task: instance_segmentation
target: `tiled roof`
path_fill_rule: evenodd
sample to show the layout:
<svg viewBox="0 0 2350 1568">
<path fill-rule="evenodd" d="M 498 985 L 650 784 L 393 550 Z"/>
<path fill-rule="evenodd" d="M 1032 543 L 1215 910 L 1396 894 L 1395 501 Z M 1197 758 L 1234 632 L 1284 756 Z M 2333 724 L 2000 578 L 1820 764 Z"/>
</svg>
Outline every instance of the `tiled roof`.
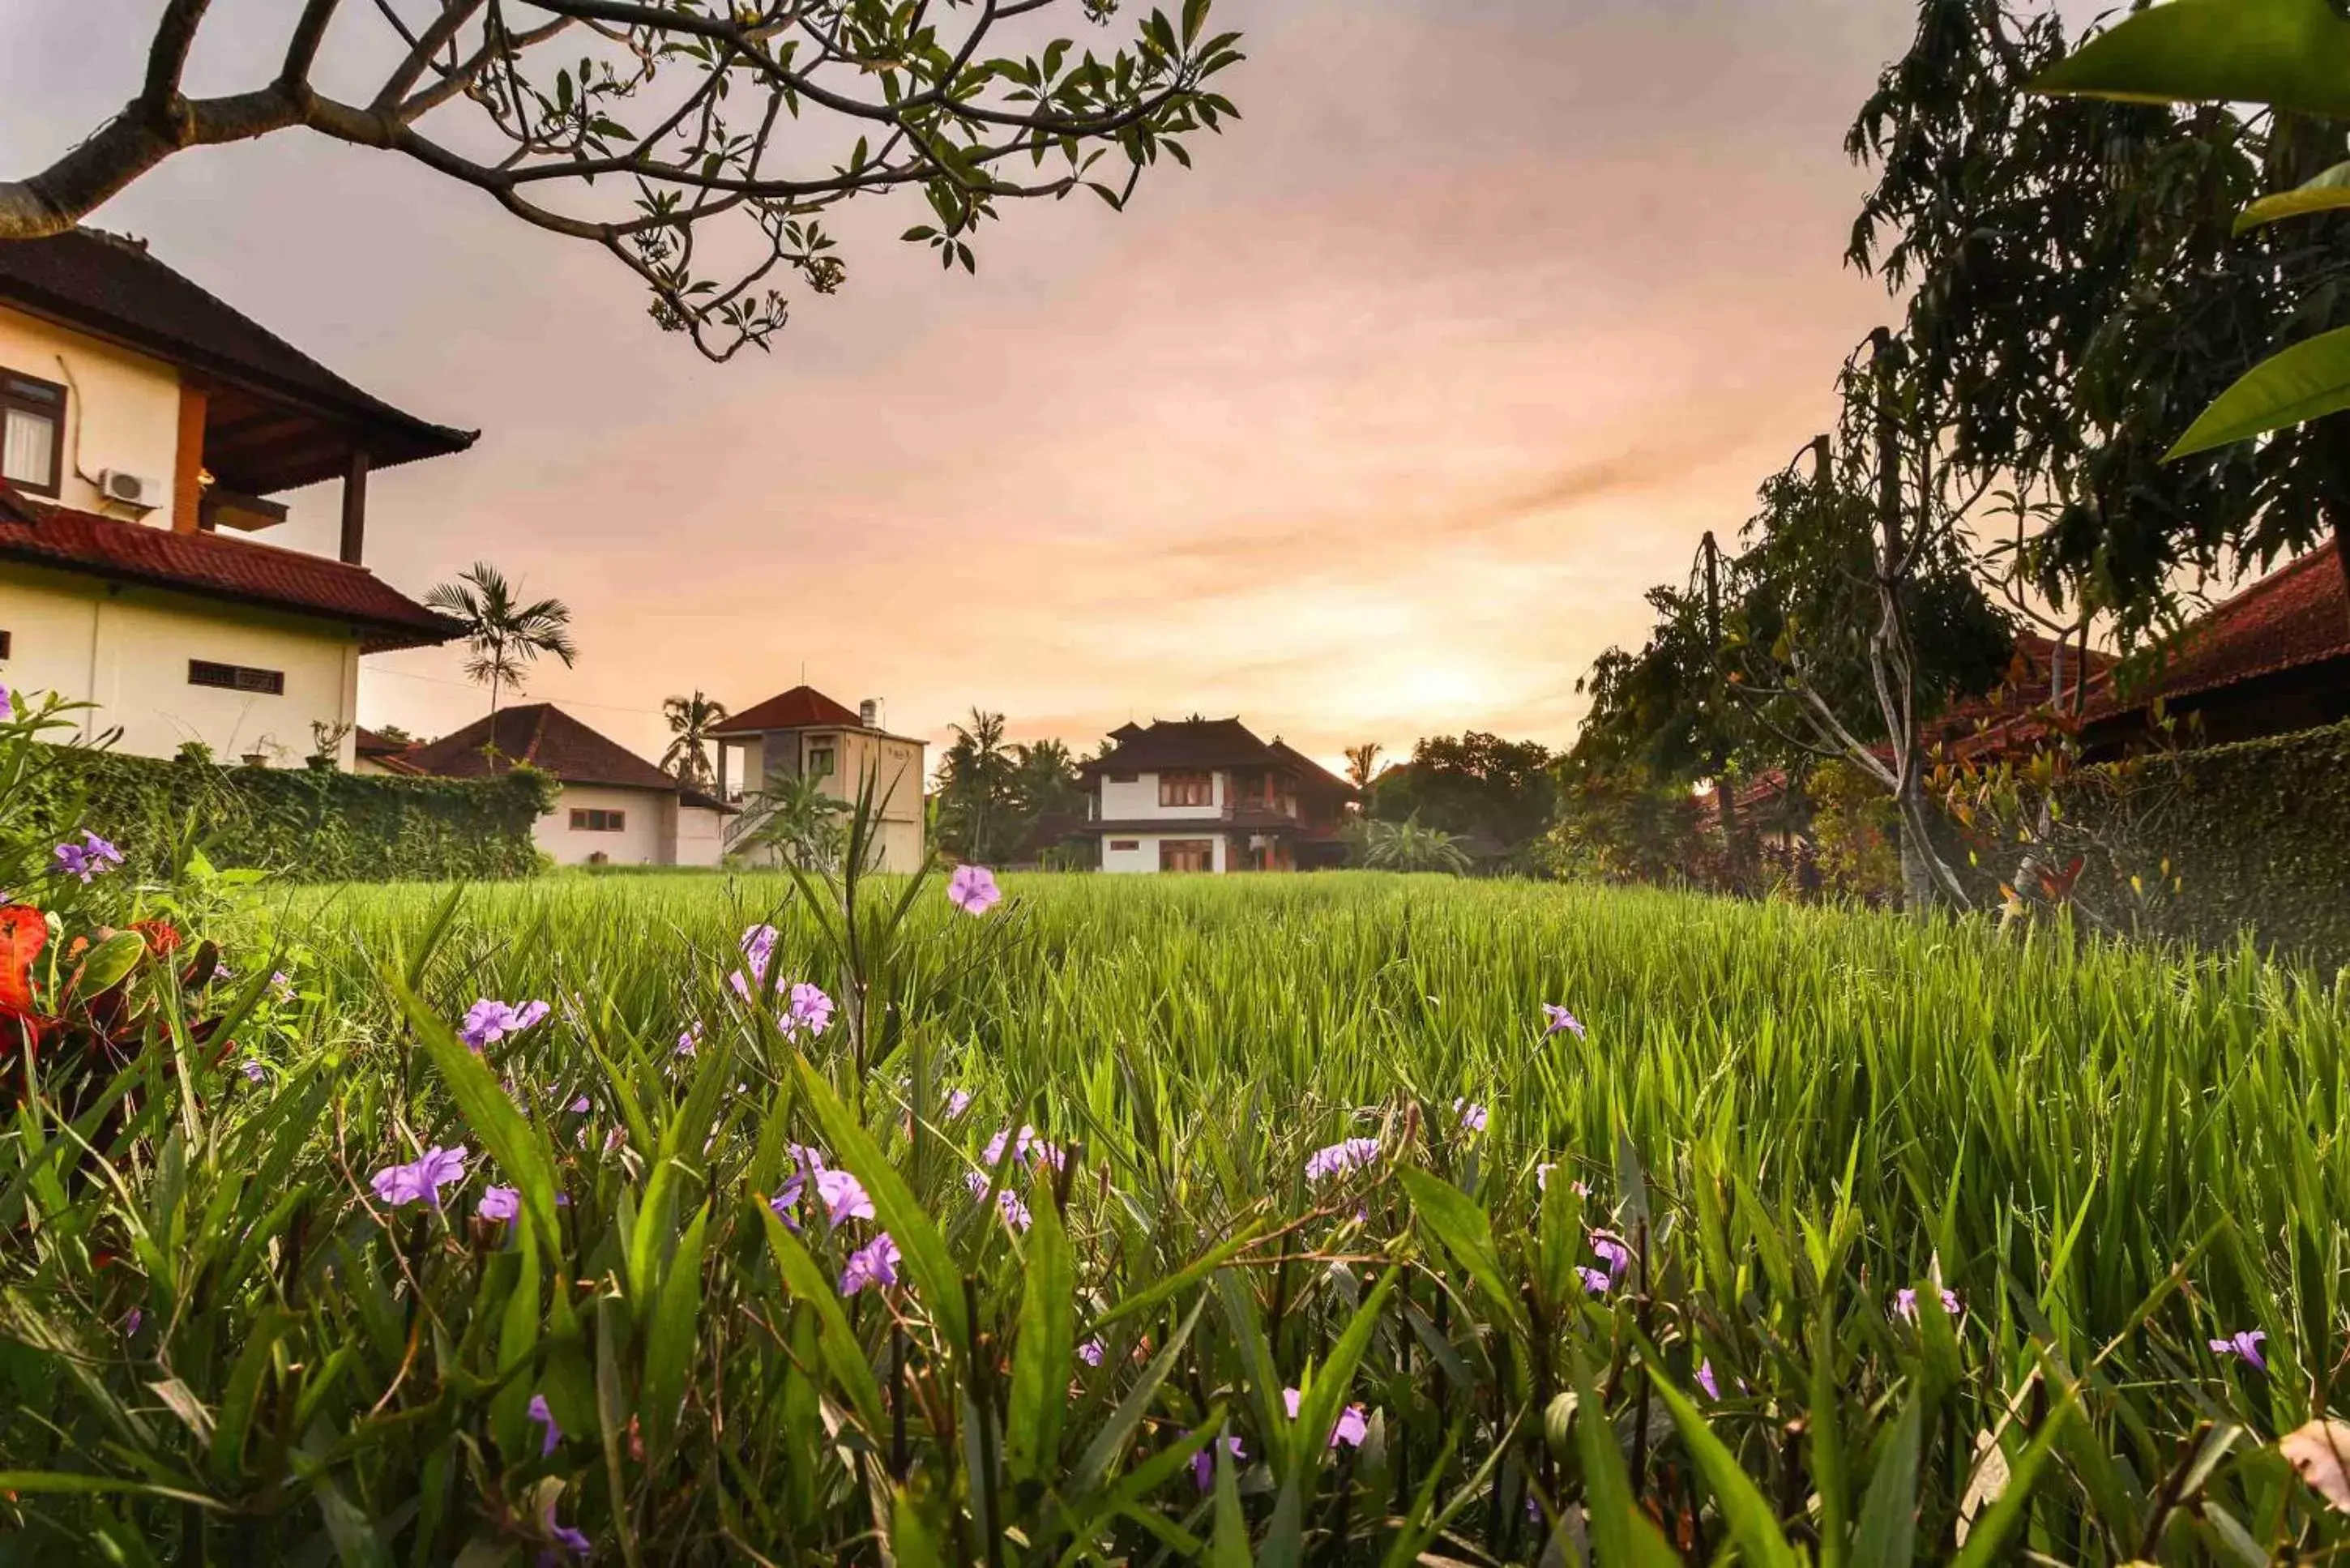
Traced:
<svg viewBox="0 0 2350 1568">
<path fill-rule="evenodd" d="M 820 727 L 861 727 L 859 713 L 806 685 L 800 685 L 732 715 L 712 734 L 729 737 L 755 734 L 770 731 Z"/>
<path fill-rule="evenodd" d="M 460 636 L 463 628 L 387 586 L 362 566 L 217 534 L 179 533 L 36 502 L 0 483 L 0 556 L 124 582 L 143 584 L 344 623 L 361 629 L 366 652 L 435 645 Z"/>
<path fill-rule="evenodd" d="M 362 726 L 356 730 L 354 740 L 356 755 L 390 772 L 411 774 L 421 774 L 424 771 L 408 758 L 410 743 L 394 740 Z"/>
<path fill-rule="evenodd" d="M 404 756 L 428 773 L 443 777 L 480 777 L 516 763 L 529 763 L 566 784 L 648 790 L 679 794 L 685 804 L 724 810 L 720 802 L 692 788 L 547 702 L 506 707 L 441 739 L 411 749 Z M 495 764 L 486 752 L 494 742 L 498 757 Z"/>
<path fill-rule="evenodd" d="M 2092 719 L 2134 711 L 2159 697 L 2170 701 L 2287 670 L 2350 655 L 2350 590 L 2346 590 L 2336 541 L 2331 541 L 2299 556 L 2226 600 L 2184 630 L 2155 680 L 2128 693 L 2116 692 L 2110 685 L 2092 695 L 2088 713 Z"/>
<path fill-rule="evenodd" d="M 467 450 L 479 434 L 440 426 L 403 411 L 362 390 L 150 254 L 143 243 L 84 227 L 52 237 L 0 244 L 0 297 L 172 362 L 203 370 L 332 413 L 366 429 L 371 459 L 378 467 Z"/>
<path fill-rule="evenodd" d="M 1283 759 L 1235 718 L 1216 720 L 1154 721 L 1147 729 L 1132 727 L 1113 733 L 1118 742 L 1101 756 L 1080 765 L 1080 773 L 1088 775 L 1109 772 L 1128 773 L 1272 765 Z"/>
<path fill-rule="evenodd" d="M 1297 772 L 1303 783 L 1309 788 L 1339 794 L 1351 800 L 1357 794 L 1357 787 L 1277 738 L 1267 745 L 1269 751 Z"/>
</svg>

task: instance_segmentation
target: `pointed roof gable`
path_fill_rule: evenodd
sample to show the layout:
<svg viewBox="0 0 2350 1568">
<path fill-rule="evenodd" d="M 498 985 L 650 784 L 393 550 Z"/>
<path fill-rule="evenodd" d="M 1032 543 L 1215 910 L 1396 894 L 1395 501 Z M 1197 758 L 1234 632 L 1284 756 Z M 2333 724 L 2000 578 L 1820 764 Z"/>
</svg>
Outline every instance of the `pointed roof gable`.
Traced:
<svg viewBox="0 0 2350 1568">
<path fill-rule="evenodd" d="M 861 728 L 859 713 L 803 683 L 734 714 L 711 733 L 715 737 L 750 736 L 770 731 L 826 727 Z"/>
<path fill-rule="evenodd" d="M 449 735 L 409 750 L 404 758 L 432 775 L 460 778 L 486 776 L 504 766 L 524 763 L 541 769 L 565 784 L 649 790 L 679 794 L 688 805 L 723 809 L 720 802 L 694 789 L 551 704 L 533 703 L 502 709 Z M 494 763 L 486 750 L 494 743 L 499 763 Z"/>
<path fill-rule="evenodd" d="M 2091 703 L 2093 716 L 2126 711 L 2150 702 L 2158 694 L 2168 701 L 2231 686 L 2261 677 L 2350 655 L 2350 587 L 2345 587 L 2338 539 L 2333 540 L 2292 560 L 2226 600 L 2184 630 L 2155 680 L 2130 695 Z"/>
<path fill-rule="evenodd" d="M 1080 774 L 1151 772 L 1273 765 L 1283 759 L 1235 717 L 1227 719 L 1155 720 L 1146 729 L 1130 725 L 1111 734 L 1117 743 L 1100 756 L 1080 765 Z"/>
</svg>

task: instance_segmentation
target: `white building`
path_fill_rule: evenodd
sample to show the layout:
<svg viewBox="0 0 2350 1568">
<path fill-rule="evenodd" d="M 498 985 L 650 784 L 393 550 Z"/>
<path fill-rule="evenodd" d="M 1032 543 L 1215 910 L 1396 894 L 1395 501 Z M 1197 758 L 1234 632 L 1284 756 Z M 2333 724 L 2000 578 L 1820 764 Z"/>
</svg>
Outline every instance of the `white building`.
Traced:
<svg viewBox="0 0 2350 1568">
<path fill-rule="evenodd" d="M 729 827 L 729 846 L 741 846 L 749 859 L 773 861 L 773 852 L 751 844 L 769 810 L 762 797 L 793 779 L 814 779 L 823 795 L 852 808 L 868 781 L 872 786 L 880 871 L 916 872 L 925 861 L 923 742 L 886 732 L 878 724 L 879 702 L 868 699 L 857 711 L 803 684 L 733 714 L 712 733 L 718 749 L 717 774 L 720 798 L 742 811 Z"/>
<path fill-rule="evenodd" d="M 1100 840 L 1102 870 L 1113 872 L 1228 872 L 1246 870 L 1290 870 L 1340 864 L 1345 855 L 1336 835 L 1354 788 L 1280 741 L 1263 742 L 1234 718 L 1128 724 L 1111 733 L 1109 750 L 1080 770 L 1092 790 L 1084 834 Z"/>
<path fill-rule="evenodd" d="M 342 767 L 351 767 L 361 655 L 448 641 L 460 628 L 379 580 L 362 566 L 368 474 L 375 468 L 465 451 L 474 434 L 427 423 L 363 392 L 154 259 L 142 244 L 85 229 L 45 240 L 0 243 L 0 681 L 88 703 L 86 733 L 120 730 L 120 751 L 164 757 L 199 742 L 224 762 L 247 759 L 295 766 L 328 739 Z M 233 536 L 281 524 L 287 511 L 267 496 L 331 479 L 342 483 L 338 560 Z"/>
<path fill-rule="evenodd" d="M 480 778 L 524 763 L 552 775 L 562 786 L 557 804 L 534 826 L 535 844 L 560 865 L 716 866 L 724 853 L 724 825 L 732 811 L 713 796 L 687 785 L 549 703 L 507 707 L 450 735 L 372 762 L 391 771 L 414 771 L 444 777 Z"/>
</svg>

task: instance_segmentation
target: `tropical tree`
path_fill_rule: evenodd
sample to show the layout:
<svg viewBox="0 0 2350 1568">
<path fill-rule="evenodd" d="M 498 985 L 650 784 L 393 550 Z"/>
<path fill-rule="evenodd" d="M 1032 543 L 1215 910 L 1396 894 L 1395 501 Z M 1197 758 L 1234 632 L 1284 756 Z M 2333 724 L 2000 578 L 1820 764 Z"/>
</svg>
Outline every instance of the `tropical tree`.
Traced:
<svg viewBox="0 0 2350 1568">
<path fill-rule="evenodd" d="M 1345 748 L 1344 753 L 1347 762 L 1347 778 L 1358 791 L 1368 788 L 1378 773 L 1377 763 L 1383 749 L 1379 742 L 1370 742 Z"/>
<path fill-rule="evenodd" d="M 1005 716 L 972 709 L 970 726 L 951 725 L 954 737 L 941 761 L 938 787 L 937 838 L 941 846 L 968 860 L 985 862 L 1001 857 L 1014 844 L 1019 813 L 1014 786 L 1018 760 L 1004 741 Z"/>
<path fill-rule="evenodd" d="M 489 563 L 477 563 L 452 582 L 436 586 L 426 595 L 425 605 L 462 623 L 468 650 L 467 678 L 490 688 L 490 712 L 494 721 L 502 691 L 521 695 L 527 670 L 541 655 L 552 655 L 570 669 L 578 654 L 569 632 L 571 611 L 562 601 L 549 597 L 525 603 L 520 600 L 517 587 Z"/>
<path fill-rule="evenodd" d="M 189 150 L 297 132 L 403 157 L 430 175 L 479 191 L 524 223 L 603 249 L 650 290 L 651 317 L 717 360 L 769 339 L 786 321 L 785 276 L 816 296 L 835 292 L 847 272 L 824 220 L 858 198 L 920 192 L 929 219 L 903 234 L 950 266 L 975 267 L 975 232 L 1009 201 L 1091 191 L 1122 209 L 1147 167 L 1191 161 L 1184 140 L 1238 113 L 1207 81 L 1239 60 L 1236 34 L 1209 31 L 1209 0 L 1186 0 L 1176 20 L 1154 11 L 1139 18 L 1122 47 L 1103 57 L 1051 33 L 1055 18 L 1107 26 L 1117 8 L 1102 0 L 1032 0 L 958 7 L 770 0 L 531 0 L 519 9 L 490 0 L 314 0 L 279 5 L 281 33 L 242 63 L 250 85 L 219 97 L 188 97 L 182 78 L 201 42 L 212 70 L 234 72 L 234 36 L 206 33 L 213 0 L 161 0 L 137 97 L 103 124 L 73 138 L 48 166 L 0 182 L 0 242 L 62 234 L 158 165 Z M 317 80 L 323 53 L 361 90 L 339 98 Z"/>
<path fill-rule="evenodd" d="M 663 755 L 660 766 L 682 781 L 707 789 L 715 779 L 708 751 L 714 732 L 728 718 L 726 708 L 697 689 L 689 696 L 671 696 L 663 702 L 663 715 L 674 737 Z"/>
<path fill-rule="evenodd" d="M 1422 738 L 1415 745 L 1410 760 L 1379 774 L 1370 792 L 1365 815 L 1388 823 L 1423 819 L 1429 827 L 1457 836 L 1482 833 L 1511 851 L 1522 850 L 1548 826 L 1556 803 L 1549 750 L 1535 742 L 1510 742 L 1492 734 L 1471 731 L 1461 735 Z"/>
<path fill-rule="evenodd" d="M 1065 742 L 1055 738 L 1013 746 L 1009 792 L 1016 841 L 1010 852 L 1014 858 L 1031 859 L 1047 848 L 1045 831 L 1055 820 L 1080 818 L 1085 811 L 1086 794 L 1075 758 Z"/>
<path fill-rule="evenodd" d="M 804 774 L 775 775 L 744 805 L 755 825 L 743 837 L 747 845 L 772 850 L 785 862 L 809 870 L 837 870 L 846 843 L 847 817 L 851 805 L 827 793 L 818 778 Z"/>
<path fill-rule="evenodd" d="M 1458 875 L 1469 871 L 1471 862 L 1455 835 L 1421 825 L 1416 814 L 1400 821 L 1366 820 L 1355 829 L 1364 864 L 1370 868 L 1407 872 L 1439 872 Z"/>
</svg>

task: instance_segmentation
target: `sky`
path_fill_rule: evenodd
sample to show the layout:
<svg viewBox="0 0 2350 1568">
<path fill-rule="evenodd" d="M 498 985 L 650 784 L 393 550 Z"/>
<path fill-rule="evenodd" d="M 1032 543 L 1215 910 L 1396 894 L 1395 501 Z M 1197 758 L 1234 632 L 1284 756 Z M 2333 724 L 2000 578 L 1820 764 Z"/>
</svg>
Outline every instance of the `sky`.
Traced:
<svg viewBox="0 0 2350 1568">
<path fill-rule="evenodd" d="M 1866 176 L 1844 157 L 1842 131 L 1881 67 L 1907 43 L 1910 8 L 1877 0 L 1217 0 L 1215 23 L 1243 31 L 1249 60 L 1218 79 L 1244 118 L 1193 146 L 1195 169 L 1154 171 L 1124 214 L 1087 198 L 1008 206 L 968 277 L 893 237 L 927 210 L 885 203 L 847 227 L 848 283 L 836 296 L 802 299 L 773 351 L 715 367 L 649 321 L 634 280 L 589 248 L 521 226 L 482 196 L 400 159 L 294 132 L 172 160 L 95 215 L 368 389 L 431 421 L 484 431 L 471 453 L 380 472 L 369 488 L 369 566 L 412 596 L 484 559 L 573 608 L 578 665 L 540 668 L 526 689 L 650 756 L 666 743 L 661 699 L 698 688 L 737 710 L 806 680 L 846 702 L 880 698 L 887 727 L 941 743 L 973 707 L 1004 713 L 1014 740 L 1059 736 L 1081 752 L 1128 719 L 1232 714 L 1326 761 L 1363 741 L 1405 755 L 1417 737 L 1477 729 L 1565 746 L 1585 706 L 1575 685 L 1603 649 L 1644 635 L 1648 586 L 1684 577 L 1703 530 L 1736 531 L 1759 484 L 1825 425 L 1837 363 L 1890 310 L 1881 287 L 1840 259 Z M 136 91 L 155 0 L 16 0 L 0 8 L 0 169 L 17 176 L 53 159 Z M 487 711 L 452 648 L 370 657 L 361 678 L 362 721 L 437 735 Z M 246 89 L 274 75 L 284 0 L 218 0 L 188 84 L 197 93 Z M 332 553 L 338 501 L 332 485 L 298 493 L 272 542 Z M 330 43 L 328 71 L 365 63 L 363 25 Z"/>
</svg>

